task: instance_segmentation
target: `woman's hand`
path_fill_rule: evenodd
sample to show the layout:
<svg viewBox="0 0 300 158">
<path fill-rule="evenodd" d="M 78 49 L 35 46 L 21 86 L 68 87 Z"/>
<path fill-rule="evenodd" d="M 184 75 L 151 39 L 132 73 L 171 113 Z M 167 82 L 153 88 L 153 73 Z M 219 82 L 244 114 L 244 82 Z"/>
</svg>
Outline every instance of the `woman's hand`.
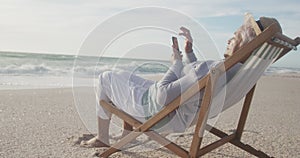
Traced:
<svg viewBox="0 0 300 158">
<path fill-rule="evenodd" d="M 181 26 L 180 30 L 183 31 L 178 34 L 181 35 L 185 37 L 187 42 L 193 43 L 193 40 L 190 33 L 190 30 L 186 29 L 188 28 L 182 27 Z"/>
<path fill-rule="evenodd" d="M 176 49 L 174 45 L 172 45 L 173 51 L 171 59 L 171 63 L 174 64 L 176 60 L 178 60 L 182 61 L 182 54 L 177 50 L 179 49 Z"/>
<path fill-rule="evenodd" d="M 178 34 L 181 35 L 185 37 L 186 41 L 185 47 L 185 51 L 186 53 L 190 53 L 193 52 L 192 46 L 193 40 L 191 36 L 190 32 L 187 28 L 183 27 L 180 28 L 181 31 L 183 31 Z"/>
</svg>

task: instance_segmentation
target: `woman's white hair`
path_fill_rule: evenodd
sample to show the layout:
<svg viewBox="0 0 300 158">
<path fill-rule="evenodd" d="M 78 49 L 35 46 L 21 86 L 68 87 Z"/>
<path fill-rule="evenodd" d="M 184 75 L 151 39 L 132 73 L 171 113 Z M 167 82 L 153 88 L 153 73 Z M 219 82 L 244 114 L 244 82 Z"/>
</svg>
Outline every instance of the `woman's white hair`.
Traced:
<svg viewBox="0 0 300 158">
<path fill-rule="evenodd" d="M 256 36 L 255 30 L 253 28 L 251 21 L 253 17 L 251 16 L 247 16 L 251 13 L 245 13 L 245 17 L 243 25 L 239 28 L 241 31 L 241 35 L 242 41 L 240 43 L 240 47 L 245 44 L 249 42 L 255 38 Z M 282 31 L 281 27 L 279 23 L 275 18 L 265 17 L 260 17 L 259 20 L 259 22 L 262 28 L 260 29 L 264 29 L 271 25 L 275 23 L 277 26 L 279 30 L 278 31 L 282 33 Z"/>
<path fill-rule="evenodd" d="M 240 43 L 240 47 L 254 39 L 256 36 L 256 34 L 251 24 L 250 17 L 246 16 L 245 17 L 244 22 L 242 26 L 239 28 L 241 31 L 241 37 L 242 41 Z"/>
</svg>

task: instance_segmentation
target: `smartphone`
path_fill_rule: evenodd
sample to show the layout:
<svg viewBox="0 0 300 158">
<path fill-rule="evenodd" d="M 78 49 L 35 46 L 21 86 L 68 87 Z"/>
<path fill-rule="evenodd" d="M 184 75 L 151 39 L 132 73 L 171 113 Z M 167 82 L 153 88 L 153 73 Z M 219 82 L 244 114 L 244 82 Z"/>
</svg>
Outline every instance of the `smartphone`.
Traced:
<svg viewBox="0 0 300 158">
<path fill-rule="evenodd" d="M 172 38 L 172 42 L 175 48 L 176 49 L 177 49 L 180 54 L 180 52 L 177 38 L 173 36 Z"/>
</svg>

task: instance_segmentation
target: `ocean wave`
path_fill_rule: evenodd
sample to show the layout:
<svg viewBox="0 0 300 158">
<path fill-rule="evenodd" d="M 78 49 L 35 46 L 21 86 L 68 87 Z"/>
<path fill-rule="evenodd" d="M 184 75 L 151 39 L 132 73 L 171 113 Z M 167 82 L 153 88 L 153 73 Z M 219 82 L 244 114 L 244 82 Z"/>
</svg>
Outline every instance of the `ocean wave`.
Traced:
<svg viewBox="0 0 300 158">
<path fill-rule="evenodd" d="M 60 65 L 51 64 L 51 65 L 45 63 L 39 64 L 20 64 L 22 65 L 13 64 L 2 67 L 0 67 L 0 75 L 15 76 L 23 76 L 21 75 L 30 76 L 71 76 L 73 75 L 77 77 L 94 77 L 105 71 L 127 71 L 138 74 L 153 74 L 166 72 L 167 68 L 160 65 L 150 64 L 140 64 L 136 62 L 129 62 L 131 63 L 115 64 L 109 64 L 87 65 L 75 65 L 73 66 L 69 64 L 64 66 Z"/>
<path fill-rule="evenodd" d="M 11 75 L 26 75 L 39 74 L 37 75 L 49 73 L 51 70 L 52 69 L 48 67 L 43 64 L 37 65 L 26 64 L 22 65 L 9 65 L 0 69 L 0 73 L 2 74 Z"/>
<path fill-rule="evenodd" d="M 140 63 L 135 61 L 131 61 L 133 62 L 119 64 L 117 63 L 110 64 L 100 63 L 97 65 L 70 65 L 72 64 L 64 65 L 59 65 L 43 63 L 39 64 L 20 64 L 22 65 L 13 64 L 5 66 L 0 67 L 0 75 L 16 76 L 20 76 L 24 75 L 29 76 L 71 76 L 73 75 L 77 77 L 94 77 L 105 71 L 127 71 L 138 74 L 148 74 L 165 73 L 168 69 L 168 65 L 152 62 L 154 63 Z M 266 70 L 265 75 L 272 75 L 291 74 L 295 74 L 300 75 L 300 69 L 298 68 L 271 67 Z"/>
<path fill-rule="evenodd" d="M 134 61 L 126 64 L 125 63 L 121 64 L 104 64 L 93 66 L 75 66 L 73 70 L 73 75 L 77 77 L 93 77 L 97 76 L 105 71 L 126 71 L 130 72 L 134 74 L 141 74 L 145 75 L 150 74 L 165 73 L 168 69 L 168 67 L 164 66 L 161 64 L 156 64 L 158 63 L 153 64 L 147 63 L 139 63 Z"/>
<path fill-rule="evenodd" d="M 138 74 L 163 74 L 169 69 L 170 63 L 166 61 L 154 61 L 138 59 L 128 59 L 108 57 L 104 57 L 98 58 L 99 57 L 81 56 L 77 57 L 69 55 L 54 55 L 46 54 L 14 53 L 10 53 L 0 52 L 0 75 L 5 76 L 62 76 L 88 77 L 88 78 L 97 76 L 102 72 L 111 70 L 116 71 L 127 71 Z M 296 68 L 274 67 L 272 66 L 266 70 L 265 75 L 296 74 L 296 75 L 300 74 L 300 69 Z"/>
<path fill-rule="evenodd" d="M 276 75 L 291 74 L 299 74 L 300 76 L 300 70 L 299 68 L 295 68 L 279 67 L 270 67 L 266 70 L 265 75 Z"/>
</svg>

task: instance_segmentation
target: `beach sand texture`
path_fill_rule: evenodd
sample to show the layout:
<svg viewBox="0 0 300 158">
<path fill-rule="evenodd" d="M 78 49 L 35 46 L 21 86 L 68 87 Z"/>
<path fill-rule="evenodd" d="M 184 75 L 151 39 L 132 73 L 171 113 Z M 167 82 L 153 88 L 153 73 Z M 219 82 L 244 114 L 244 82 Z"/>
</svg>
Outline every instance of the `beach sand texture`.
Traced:
<svg viewBox="0 0 300 158">
<path fill-rule="evenodd" d="M 67 158 L 72 157 L 76 158 L 89 157 L 93 157 L 94 152 L 102 150 L 93 148 L 82 148 L 75 142 L 84 134 L 90 134 L 82 123 L 75 107 L 71 88 L 65 88 L 63 89 L 45 89 L 23 90 L 6 90 L 0 91 L 0 157 L 7 158 L 21 157 L 31 158 L 44 157 Z M 246 125 L 242 140 L 256 148 L 274 157 L 299 157 L 300 153 L 300 128 L 299 124 L 300 120 L 300 78 L 294 77 L 277 77 L 265 76 L 259 81 Z M 222 113 L 222 114 L 215 125 L 227 132 L 231 131 L 235 128 L 241 107 L 241 103 Z M 253 156 L 228 143 L 203 157 L 253 157 Z M 110 157 L 135 157 L 139 158 L 148 157 L 158 157 L 165 158 L 177 156 L 163 148 L 151 151 L 133 153 L 128 151 L 115 153 Z M 180 144 L 184 147 L 188 147 L 192 136 L 188 132 L 174 141 Z M 207 134 L 204 139 L 204 144 L 217 139 L 215 136 Z"/>
</svg>

